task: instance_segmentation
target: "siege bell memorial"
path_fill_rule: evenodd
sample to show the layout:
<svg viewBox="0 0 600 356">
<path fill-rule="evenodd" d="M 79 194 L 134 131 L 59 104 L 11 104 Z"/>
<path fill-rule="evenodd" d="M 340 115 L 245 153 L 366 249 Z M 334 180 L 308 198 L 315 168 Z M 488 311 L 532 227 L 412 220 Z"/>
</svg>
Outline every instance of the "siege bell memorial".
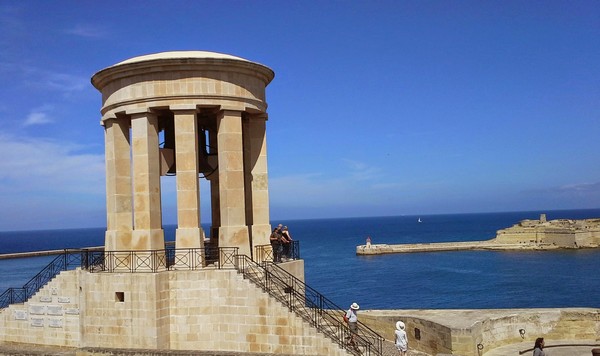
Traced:
<svg viewBox="0 0 600 356">
<path fill-rule="evenodd" d="M 154 250 L 164 248 L 164 233 L 162 229 L 161 194 L 160 176 L 169 174 L 175 175 L 177 190 L 177 215 L 176 248 L 202 248 L 205 235 L 201 223 L 198 178 L 200 174 L 210 182 L 211 196 L 212 237 L 219 246 L 238 247 L 241 254 L 251 255 L 253 246 L 267 244 L 270 231 L 268 196 L 266 133 L 267 105 L 264 90 L 274 77 L 274 72 L 267 67 L 235 56 L 211 52 L 193 51 L 159 53 L 132 58 L 102 70 L 93 76 L 92 83 L 102 94 L 101 122 L 105 130 L 106 165 L 107 225 L 105 244 L 106 250 Z"/>
</svg>

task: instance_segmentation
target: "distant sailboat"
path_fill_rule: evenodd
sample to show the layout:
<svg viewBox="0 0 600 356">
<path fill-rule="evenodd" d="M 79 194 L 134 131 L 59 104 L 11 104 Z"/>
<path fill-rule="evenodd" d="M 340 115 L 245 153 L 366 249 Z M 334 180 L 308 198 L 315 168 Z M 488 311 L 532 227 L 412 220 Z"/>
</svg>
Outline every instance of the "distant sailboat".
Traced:
<svg viewBox="0 0 600 356">
<path fill-rule="evenodd" d="M 419 217 L 418 219 L 418 223 L 421 223 L 422 221 Z"/>
</svg>

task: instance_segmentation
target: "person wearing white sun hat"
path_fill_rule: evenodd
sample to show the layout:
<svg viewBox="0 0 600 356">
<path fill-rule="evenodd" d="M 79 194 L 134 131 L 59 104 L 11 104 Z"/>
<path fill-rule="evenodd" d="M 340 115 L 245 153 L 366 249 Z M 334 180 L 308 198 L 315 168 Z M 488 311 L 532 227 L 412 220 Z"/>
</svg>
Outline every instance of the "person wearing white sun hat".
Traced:
<svg viewBox="0 0 600 356">
<path fill-rule="evenodd" d="M 349 339 L 348 344 L 356 348 L 358 347 L 355 342 L 354 337 L 358 332 L 358 318 L 357 313 L 360 308 L 358 304 L 354 302 L 347 311 L 345 315 L 346 319 L 347 319 L 348 325 L 350 332 L 350 336 L 346 339 Z"/>
<path fill-rule="evenodd" d="M 408 345 L 407 335 L 405 329 L 405 324 L 401 321 L 397 321 L 396 323 L 395 338 L 395 344 L 400 356 L 405 356 L 407 355 Z"/>
</svg>

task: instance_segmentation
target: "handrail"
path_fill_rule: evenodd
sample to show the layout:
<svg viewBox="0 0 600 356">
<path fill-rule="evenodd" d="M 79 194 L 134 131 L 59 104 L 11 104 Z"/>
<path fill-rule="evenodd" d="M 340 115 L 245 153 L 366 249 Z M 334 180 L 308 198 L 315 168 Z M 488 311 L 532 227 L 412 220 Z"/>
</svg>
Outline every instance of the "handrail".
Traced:
<svg viewBox="0 0 600 356">
<path fill-rule="evenodd" d="M 358 331 L 354 338 L 355 346 L 353 347 L 346 342 L 351 336 L 349 328 L 343 321 L 344 310 L 296 277 L 275 264 L 270 262 L 257 263 L 245 255 L 237 255 L 236 269 L 248 279 L 275 298 L 280 302 L 332 340 L 352 354 L 357 355 L 382 355 L 384 338 L 363 323 L 358 322 Z"/>
<path fill-rule="evenodd" d="M 268 261 L 271 262 L 275 262 L 272 245 L 267 244 L 265 245 L 256 245 L 254 251 L 253 259 L 259 263 Z M 292 240 L 289 246 L 288 255 L 282 255 L 281 257 L 293 260 L 300 259 L 300 246 L 298 240 Z"/>
<path fill-rule="evenodd" d="M 73 249 L 65 249 L 63 253 L 57 256 L 35 276 L 31 279 L 21 288 L 9 288 L 0 295 L 0 309 L 5 308 L 10 304 L 19 303 L 23 303 L 34 295 L 40 289 L 59 273 L 62 271 L 81 266 L 83 265 L 86 258 L 87 250 Z"/>
<path fill-rule="evenodd" d="M 238 247 L 216 247 L 181 249 L 175 249 L 173 245 L 167 245 L 167 249 L 161 250 L 135 251 L 104 251 L 96 248 L 90 249 L 65 249 L 63 253 L 57 256 L 35 276 L 20 288 L 9 288 L 0 295 L 0 309 L 7 308 L 10 304 L 23 303 L 29 299 L 53 278 L 61 272 L 79 267 L 92 273 L 105 272 L 111 273 L 116 272 L 157 272 L 167 270 L 196 270 L 211 264 L 219 269 L 234 268 L 235 258 L 238 253 Z"/>
<path fill-rule="evenodd" d="M 172 246 L 166 246 L 166 249 L 157 250 L 115 251 L 100 251 L 88 253 L 88 269 L 91 273 L 102 272 L 120 272 L 129 273 L 148 272 L 153 273 L 168 270 L 196 270 L 211 265 L 219 269 L 234 268 L 235 257 L 238 253 L 238 247 L 221 247 L 187 248 L 177 249 Z"/>
</svg>

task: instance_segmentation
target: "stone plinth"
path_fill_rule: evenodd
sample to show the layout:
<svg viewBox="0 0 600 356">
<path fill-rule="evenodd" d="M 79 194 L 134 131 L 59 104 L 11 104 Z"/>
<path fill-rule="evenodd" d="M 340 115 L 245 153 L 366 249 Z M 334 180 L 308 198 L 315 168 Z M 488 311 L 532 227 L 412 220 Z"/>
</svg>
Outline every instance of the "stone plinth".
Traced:
<svg viewBox="0 0 600 356">
<path fill-rule="evenodd" d="M 49 345 L 77 348 L 168 350 L 186 350 L 299 355 L 347 355 L 345 351 L 279 302 L 234 270 L 205 269 L 198 271 L 166 271 L 158 273 L 89 273 L 81 270 L 62 272 L 28 301 L 21 305 L 12 305 L 0 311 L 0 343 L 16 343 Z M 299 260 L 280 265 L 302 279 L 304 275 L 303 261 Z"/>
</svg>

